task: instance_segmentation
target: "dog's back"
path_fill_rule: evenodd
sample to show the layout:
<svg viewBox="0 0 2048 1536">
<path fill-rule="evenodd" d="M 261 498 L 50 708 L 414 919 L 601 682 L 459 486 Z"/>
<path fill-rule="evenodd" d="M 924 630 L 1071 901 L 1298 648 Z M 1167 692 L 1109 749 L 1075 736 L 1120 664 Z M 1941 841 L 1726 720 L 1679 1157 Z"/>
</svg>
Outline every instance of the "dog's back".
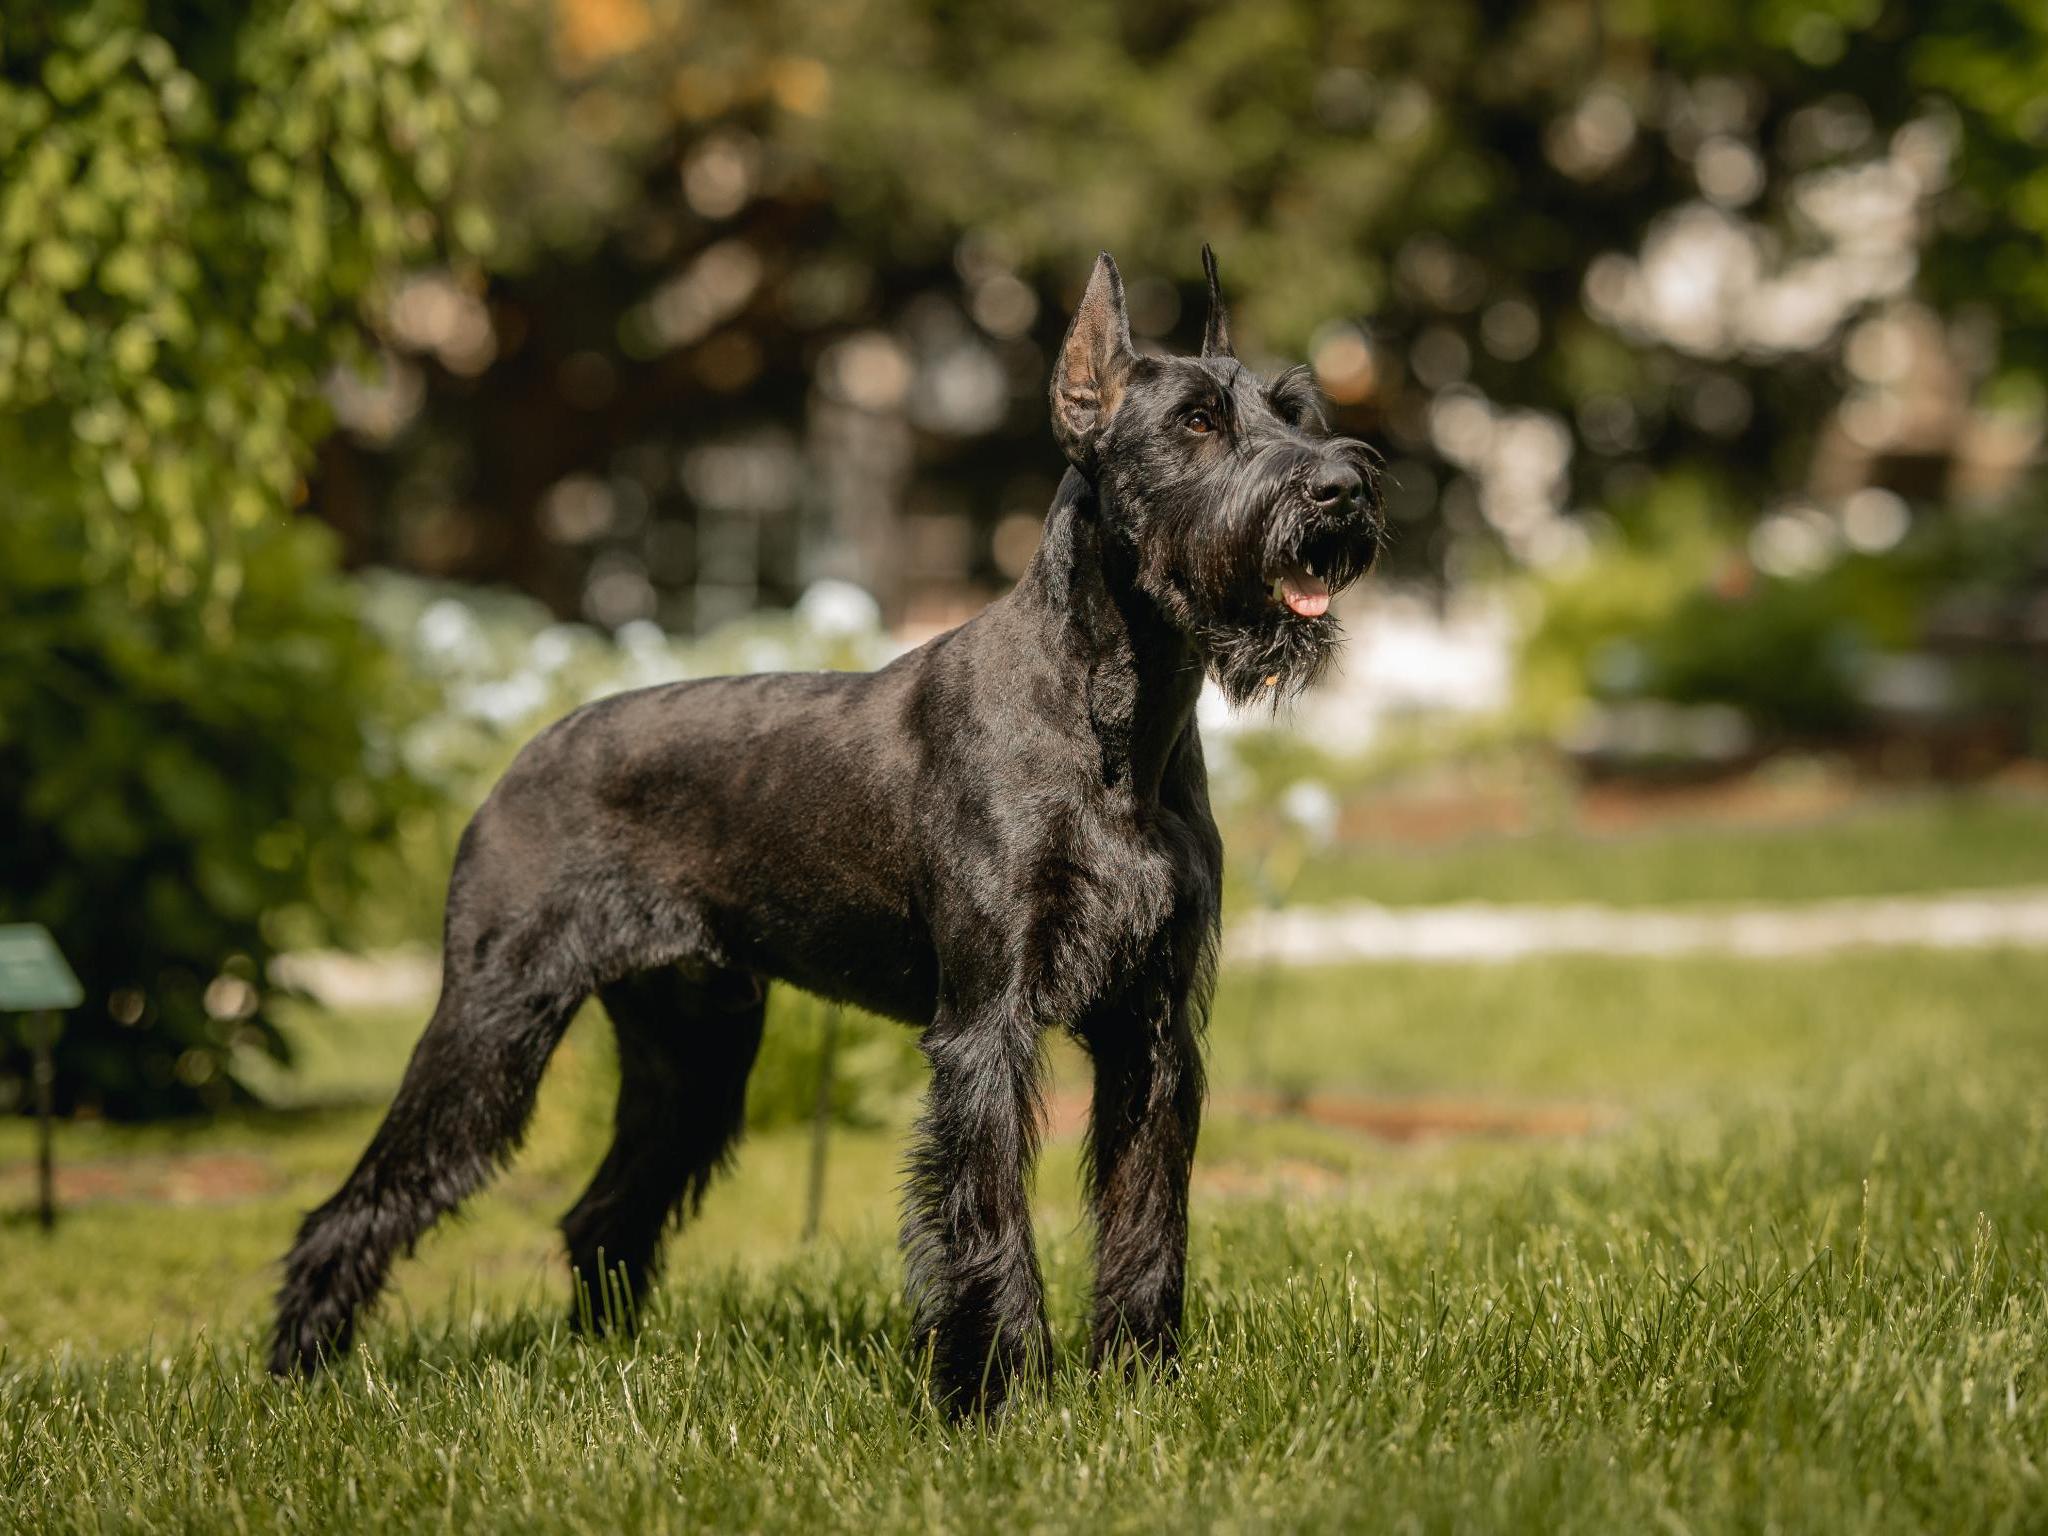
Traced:
<svg viewBox="0 0 2048 1536">
<path fill-rule="evenodd" d="M 916 1023 L 930 1019 L 933 979 L 915 900 L 916 873 L 906 791 L 920 770 L 898 720 L 920 682 L 921 651 L 877 673 L 766 674 L 687 681 L 608 697 L 575 712 L 529 744 L 478 813 L 464 855 L 478 866 L 456 883 L 494 886 L 477 917 L 451 912 L 449 945 L 474 944 L 484 924 L 502 919 L 505 880 L 527 885 L 537 921 L 581 926 L 594 984 L 654 963 L 743 968 Z"/>
</svg>

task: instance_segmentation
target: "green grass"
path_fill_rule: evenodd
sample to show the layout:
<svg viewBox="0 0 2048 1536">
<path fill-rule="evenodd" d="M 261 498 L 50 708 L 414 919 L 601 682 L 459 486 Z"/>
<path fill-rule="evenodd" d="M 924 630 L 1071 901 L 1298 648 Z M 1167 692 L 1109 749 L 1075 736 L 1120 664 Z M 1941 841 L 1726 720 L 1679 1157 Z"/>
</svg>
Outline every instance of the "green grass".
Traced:
<svg viewBox="0 0 2048 1536">
<path fill-rule="evenodd" d="M 1600 902 L 1622 905 L 1759 900 L 1786 901 L 2048 883 L 2048 797 L 2035 793 L 1922 793 L 1860 803 L 1800 825 L 1736 824 L 1685 818 L 1635 831 L 1595 836 L 1561 826 L 1518 835 L 1486 834 L 1431 848 L 1383 840 L 1341 844 L 1309 855 L 1287 892 L 1289 902 L 1307 904 L 1364 899 L 1397 906 L 1457 902 Z M 1235 885 L 1252 875 L 1249 858 L 1232 871 Z"/>
<path fill-rule="evenodd" d="M 689 1237 L 636 1345 L 592 1345 L 566 1337 L 548 1222 L 594 1159 L 607 1071 L 596 1033 L 582 1028 L 549 1087 L 529 1154 L 471 1218 L 430 1241 L 355 1361 L 320 1385 L 278 1388 L 259 1378 L 254 1340 L 266 1269 L 300 1207 L 345 1169 L 373 1115 L 365 1108 L 242 1120 L 205 1137 L 203 1151 L 260 1157 L 279 1182 L 268 1195 L 182 1210 L 110 1201 L 81 1206 L 48 1245 L 19 1223 L 0 1232 L 0 1529 L 425 1526 L 614 1529 L 1386 1528 L 1913 1530 L 2044 1529 L 2048 1508 L 2048 1035 L 2039 1021 L 2048 955 L 1856 955 L 1792 965 L 1560 961 L 1475 971 L 1387 968 L 1231 979 L 1215 1022 L 1219 1107 L 1205 1136 L 1186 1371 L 1178 1381 L 1098 1382 L 1073 1365 L 1085 1276 L 1069 1138 L 1052 1147 L 1038 1197 L 1064 1364 L 1047 1392 L 990 1430 L 948 1428 L 925 1412 L 888 1236 L 893 1137 L 845 1132 L 836 1145 L 830 1242 L 796 1244 L 801 1133 L 761 1136 Z M 1500 1101 L 1578 1099 L 1609 1105 L 1620 1128 L 1583 1140 L 1386 1146 L 1305 1122 L 1257 1120 L 1232 1107 L 1240 1089 L 1314 1065 L 1317 1082 Z M 67 1136 L 67 1154 L 92 1160 L 196 1150 L 175 1133 L 81 1127 Z M 1325 1174 L 1315 1199 L 1260 1192 L 1259 1175 Z M 26 1150 L 10 1126 L 0 1162 Z"/>
<path fill-rule="evenodd" d="M 1986 1107 L 1904 1131 L 1970 1135 L 1977 1155 L 1881 1160 L 1850 1121 L 1741 1120 L 1688 1157 L 1633 1143 L 1570 1164 L 1301 1212 L 1270 1204 L 1212 1213 L 1199 1230 L 1187 1373 L 1178 1383 L 1099 1383 L 1070 1368 L 993 1431 L 946 1429 L 921 1411 L 889 1265 L 872 1250 L 688 1281 L 668 1294 L 636 1348 L 582 1346 L 530 1313 L 428 1320 L 314 1389 L 264 1387 L 239 1341 L 187 1344 L 11 1373 L 0 1384 L 0 1486 L 21 1528 L 186 1526 L 196 1516 L 262 1528 L 795 1529 L 1358 1528 L 1988 1530 L 2039 1527 L 2048 1414 L 2042 1402 L 2042 1133 Z M 1057 1265 L 1062 1292 L 1075 1284 L 1069 1249 Z"/>
<path fill-rule="evenodd" d="M 61 1159 L 99 1184 L 47 1241 L 17 1215 L 0 1216 L 0 1531 L 397 1528 L 561 1530 L 1021 1530 L 2048 1531 L 2048 953 L 1895 951 L 1780 962 L 1555 958 L 1495 967 L 1370 966 L 1314 971 L 1227 970 L 1211 1031 L 1213 1095 L 1196 1183 L 1186 1364 L 1177 1379 L 1096 1380 L 1078 1366 L 1087 1274 L 1071 1119 L 1049 1142 L 1035 1197 L 1061 1363 L 1048 1387 L 989 1428 L 947 1426 L 925 1404 L 891 1239 L 902 1123 L 835 1132 L 824 1241 L 800 1242 L 805 1132 L 762 1130 L 685 1236 L 635 1343 L 571 1339 L 553 1225 L 601 1153 L 614 1071 L 600 1020 L 580 1021 L 555 1062 L 527 1148 L 509 1174 L 407 1263 L 357 1357 L 313 1386 L 270 1384 L 258 1368 L 267 1290 L 298 1213 L 330 1191 L 366 1140 L 419 1022 L 410 1016 L 308 1017 L 298 1108 L 193 1128 L 65 1127 Z M 2042 878 L 2038 813 L 2015 801 L 1927 798 L 1771 836 L 1681 827 L 1622 841 L 1497 839 L 1436 854 L 1457 892 L 1664 900 L 1809 895 Z M 1446 1135 L 1395 1145 L 1312 1115 L 1263 1112 L 1308 1094 L 1583 1117 L 1593 1135 Z M 29 1127 L 0 1123 L 0 1211 L 25 1204 Z M 1055 1050 L 1056 1104 L 1085 1086 L 1078 1055 Z"/>
</svg>

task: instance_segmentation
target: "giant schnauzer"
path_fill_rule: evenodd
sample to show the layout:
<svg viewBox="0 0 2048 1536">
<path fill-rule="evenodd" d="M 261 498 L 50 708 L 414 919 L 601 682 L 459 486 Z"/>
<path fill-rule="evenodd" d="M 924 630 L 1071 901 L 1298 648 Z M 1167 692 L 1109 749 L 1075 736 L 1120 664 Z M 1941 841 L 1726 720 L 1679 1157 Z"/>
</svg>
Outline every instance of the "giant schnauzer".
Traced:
<svg viewBox="0 0 2048 1536">
<path fill-rule="evenodd" d="M 932 1079 L 908 1167 L 904 1234 L 919 1342 L 932 1348 L 935 1392 L 957 1409 L 994 1406 L 1050 1353 L 1026 1187 L 1040 1132 L 1040 1077 L 1047 1030 L 1064 1027 L 1091 1053 L 1095 1074 L 1088 1172 L 1097 1263 L 1091 1350 L 1096 1362 L 1172 1356 L 1182 1315 L 1189 1175 L 1204 1092 L 1200 1037 L 1213 977 L 1222 857 L 1194 714 L 1205 672 L 1234 703 L 1289 694 L 1317 677 L 1339 638 L 1330 596 L 1369 568 L 1382 538 L 1375 454 L 1328 431 L 1307 369 L 1264 379 L 1234 359 L 1212 257 L 1204 248 L 1210 307 L 1199 358 L 1142 355 L 1133 348 L 1117 266 L 1101 255 L 1057 357 L 1050 393 L 1053 430 L 1069 463 L 1032 564 L 1016 588 L 969 622 L 872 674 L 775 674 L 694 681 L 624 693 L 588 705 L 536 737 L 493 790 L 462 838 L 448 894 L 442 993 L 385 1121 L 339 1192 L 307 1217 L 286 1263 L 271 1368 L 307 1371 L 344 1346 L 395 1258 L 482 1184 L 519 1143 L 545 1065 L 575 1010 L 595 991 L 614 1024 L 621 1066 L 614 1143 L 561 1226 L 576 1276 L 594 1288 L 618 1274 L 636 1297 L 657 1268 L 665 1225 L 698 1203 L 737 1138 L 771 980 L 897 1018 L 919 1028 Z"/>
</svg>

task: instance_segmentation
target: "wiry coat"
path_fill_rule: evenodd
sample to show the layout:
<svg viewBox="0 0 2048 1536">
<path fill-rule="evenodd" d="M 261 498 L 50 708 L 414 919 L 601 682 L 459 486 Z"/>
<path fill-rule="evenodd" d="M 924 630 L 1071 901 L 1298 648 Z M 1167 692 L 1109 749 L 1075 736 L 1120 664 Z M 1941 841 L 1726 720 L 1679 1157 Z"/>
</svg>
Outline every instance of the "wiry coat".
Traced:
<svg viewBox="0 0 2048 1536">
<path fill-rule="evenodd" d="M 617 1028 L 622 1066 L 614 1146 L 562 1226 L 576 1273 L 594 1286 L 614 1273 L 636 1294 L 655 1271 L 664 1225 L 695 1203 L 736 1139 L 771 981 L 858 1005 L 920 1027 L 933 1078 L 910 1161 L 904 1232 L 920 1337 L 932 1341 L 936 1388 L 953 1404 L 995 1401 L 1050 1348 L 1025 1186 L 1039 1134 L 1042 1049 L 1048 1028 L 1068 1028 L 1092 1053 L 1096 1075 L 1089 1169 L 1098 1261 L 1092 1352 L 1172 1353 L 1181 1316 L 1188 1181 L 1203 1097 L 1199 1037 L 1212 982 L 1222 861 L 1193 714 L 1206 665 L 1241 695 L 1253 668 L 1293 684 L 1335 641 L 1334 621 L 1270 613 L 1271 569 L 1314 556 L 1340 581 L 1369 563 L 1377 529 L 1362 476 L 1341 507 L 1305 496 L 1306 481 L 1363 453 L 1283 414 L 1300 379 L 1267 387 L 1225 356 L 1157 363 L 1131 353 L 1114 268 L 1103 258 L 1054 379 L 1055 424 L 1071 461 L 1031 568 L 1016 589 L 968 623 L 873 674 L 789 674 L 702 680 L 622 694 L 585 707 L 536 738 L 492 793 L 465 834 L 450 885 L 442 996 L 387 1118 L 341 1191 L 308 1217 L 287 1263 L 272 1367 L 308 1370 L 345 1342 L 396 1258 L 516 1147 L 548 1056 L 582 999 L 597 992 Z M 1232 423 L 1226 456 L 1172 439 L 1194 395 Z"/>
</svg>

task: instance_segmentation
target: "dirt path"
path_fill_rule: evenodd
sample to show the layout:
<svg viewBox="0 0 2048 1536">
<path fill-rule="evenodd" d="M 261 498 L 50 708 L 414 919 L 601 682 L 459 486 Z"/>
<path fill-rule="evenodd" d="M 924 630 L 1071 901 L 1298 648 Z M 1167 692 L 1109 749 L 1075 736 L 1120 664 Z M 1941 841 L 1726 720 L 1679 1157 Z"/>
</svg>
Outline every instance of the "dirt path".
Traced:
<svg viewBox="0 0 2048 1536">
<path fill-rule="evenodd" d="M 284 1188 L 285 1180 L 267 1161 L 254 1155 L 231 1153 L 162 1153 L 140 1156 L 99 1158 L 81 1162 L 59 1160 L 56 1169 L 56 1196 L 60 1209 L 102 1202 L 138 1202 L 174 1206 L 231 1205 L 272 1195 Z M 0 1212 L 27 1208 L 34 1196 L 34 1166 L 27 1162 L 0 1164 Z"/>
<path fill-rule="evenodd" d="M 2048 887 L 1915 897 L 1838 899 L 1795 904 L 1681 908 L 1465 904 L 1400 909 L 1362 903 L 1243 914 L 1226 931 L 1227 959 L 1299 966 L 1365 960 L 1493 964 L 1550 954 L 1665 956 L 1708 953 L 1777 958 L 1872 946 L 1937 948 L 2048 947 Z"/>
</svg>

